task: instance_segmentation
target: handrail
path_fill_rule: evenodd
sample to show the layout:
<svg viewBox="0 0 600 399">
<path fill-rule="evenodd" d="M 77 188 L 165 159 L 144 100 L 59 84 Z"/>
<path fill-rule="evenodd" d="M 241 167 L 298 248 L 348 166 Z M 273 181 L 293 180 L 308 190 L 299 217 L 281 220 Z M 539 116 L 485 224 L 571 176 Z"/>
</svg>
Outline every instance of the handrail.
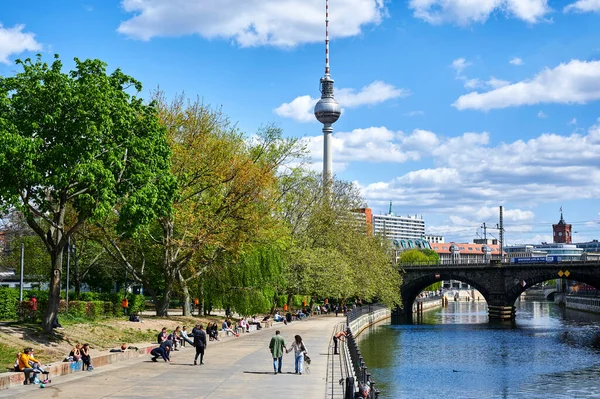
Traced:
<svg viewBox="0 0 600 399">
<path fill-rule="evenodd" d="M 343 348 L 348 351 L 349 356 L 351 360 L 355 378 L 355 386 L 360 388 L 366 385 L 369 389 L 368 399 L 377 399 L 380 392 L 375 387 L 375 383 L 370 374 L 364 360 L 357 343 L 349 326 L 351 322 L 359 318 L 360 316 L 368 314 L 378 310 L 387 308 L 385 305 L 377 304 L 367 305 L 355 308 L 347 314 L 346 338 L 346 342 Z M 354 396 L 345 396 L 345 399 L 352 399 Z"/>
</svg>

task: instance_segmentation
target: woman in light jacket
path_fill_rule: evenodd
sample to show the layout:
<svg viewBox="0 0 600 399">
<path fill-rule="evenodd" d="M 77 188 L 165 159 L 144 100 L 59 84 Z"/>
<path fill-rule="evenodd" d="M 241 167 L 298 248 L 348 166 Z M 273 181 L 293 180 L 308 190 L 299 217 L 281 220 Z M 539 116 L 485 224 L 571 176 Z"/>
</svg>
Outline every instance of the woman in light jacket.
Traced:
<svg viewBox="0 0 600 399">
<path fill-rule="evenodd" d="M 295 372 L 301 375 L 303 371 L 304 358 L 304 354 L 308 354 L 305 346 L 300 335 L 295 335 L 295 339 L 290 348 L 286 352 L 288 353 L 294 350 L 295 360 Z"/>
</svg>

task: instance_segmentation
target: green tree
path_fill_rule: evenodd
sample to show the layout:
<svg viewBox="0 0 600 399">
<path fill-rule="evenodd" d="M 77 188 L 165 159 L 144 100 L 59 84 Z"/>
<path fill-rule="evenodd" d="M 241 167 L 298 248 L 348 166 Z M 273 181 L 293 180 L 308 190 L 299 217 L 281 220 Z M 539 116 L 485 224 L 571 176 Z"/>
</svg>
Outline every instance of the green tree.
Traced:
<svg viewBox="0 0 600 399">
<path fill-rule="evenodd" d="M 292 242 L 287 252 L 286 262 L 288 271 L 287 286 L 288 301 L 294 295 L 300 294 L 320 298 L 330 297 L 345 300 L 355 296 L 367 300 L 379 299 L 391 305 L 400 303 L 400 291 L 401 277 L 390 262 L 388 243 L 380 238 L 367 235 L 367 226 L 357 220 L 361 217 L 353 211 L 364 203 L 358 188 L 351 183 L 333 179 L 328 190 L 324 190 L 321 177 L 313 173 L 304 173 L 300 170 L 281 184 L 292 189 L 285 189 L 281 207 L 281 216 L 286 222 L 289 228 Z"/>
<path fill-rule="evenodd" d="M 23 70 L 14 76 L 0 78 L 0 195 L 0 206 L 4 208 L 15 207 L 24 215 L 28 224 L 42 240 L 51 259 L 51 267 L 48 309 L 42 320 L 43 329 L 49 332 L 58 310 L 64 248 L 67 242 L 84 222 L 99 220 L 118 208 L 118 230 L 131 234 L 138 226 L 170 211 L 171 178 L 169 174 L 169 148 L 155 110 L 130 92 L 142 90 L 141 83 L 118 69 L 107 75 L 106 64 L 98 60 L 75 60 L 75 69 L 64 74 L 58 55 L 49 66 L 38 56 L 36 60 L 16 61 Z M 72 207 L 74 219 L 66 218 L 68 207 Z"/>
<path fill-rule="evenodd" d="M 157 307 L 158 315 L 166 315 L 172 289 L 178 285 L 184 299 L 184 314 L 188 314 L 190 306 L 189 282 L 204 276 L 222 258 L 234 259 L 271 231 L 277 223 L 272 216 L 276 202 L 276 178 L 279 168 L 300 153 L 296 139 L 283 139 L 281 129 L 269 125 L 250 138 L 244 136 L 220 110 L 216 110 L 202 104 L 199 100 L 189 101 L 181 94 L 168 103 L 161 92 L 154 94 L 156 100 L 161 122 L 165 126 L 172 153 L 172 174 L 176 178 L 177 192 L 173 205 L 174 213 L 157 218 L 161 233 L 151 238 L 159 246 L 163 256 L 160 264 L 165 282 L 161 302 Z"/>
<path fill-rule="evenodd" d="M 402 264 L 423 265 L 439 263 L 439 256 L 434 251 L 427 249 L 418 249 L 414 249 L 406 250 L 401 253 L 398 260 L 398 264 Z"/>
</svg>

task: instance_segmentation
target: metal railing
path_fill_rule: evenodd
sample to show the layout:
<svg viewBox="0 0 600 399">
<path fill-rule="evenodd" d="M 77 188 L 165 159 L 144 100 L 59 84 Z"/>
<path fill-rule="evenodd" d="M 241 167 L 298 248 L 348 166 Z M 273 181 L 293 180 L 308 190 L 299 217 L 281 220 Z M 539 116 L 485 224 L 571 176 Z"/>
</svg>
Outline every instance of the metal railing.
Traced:
<svg viewBox="0 0 600 399">
<path fill-rule="evenodd" d="M 375 383 L 371 376 L 366 365 L 357 343 L 349 326 L 354 321 L 360 317 L 381 309 L 386 309 L 387 307 L 381 304 L 371 304 L 357 307 L 347 314 L 346 339 L 345 345 L 342 346 L 342 350 L 347 353 L 351 364 L 347 366 L 350 370 L 349 373 L 353 373 L 354 378 L 350 377 L 346 378 L 346 389 L 344 399 L 353 399 L 355 386 L 359 390 L 368 389 L 368 399 L 377 399 L 380 393 L 375 387 Z M 349 392 L 349 386 L 352 386 L 352 392 Z"/>
<path fill-rule="evenodd" d="M 347 323 L 348 325 L 355 320 L 363 315 L 371 313 L 377 310 L 384 309 L 387 307 L 381 304 L 369 304 L 367 305 L 358 306 L 347 313 Z"/>
</svg>

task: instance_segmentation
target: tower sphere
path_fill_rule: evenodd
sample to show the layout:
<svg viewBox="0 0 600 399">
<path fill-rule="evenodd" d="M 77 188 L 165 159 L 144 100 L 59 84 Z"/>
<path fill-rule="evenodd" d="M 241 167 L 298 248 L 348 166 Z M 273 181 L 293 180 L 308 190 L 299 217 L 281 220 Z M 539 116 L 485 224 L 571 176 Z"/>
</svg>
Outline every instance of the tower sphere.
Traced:
<svg viewBox="0 0 600 399">
<path fill-rule="evenodd" d="M 332 124 L 336 122 L 339 118 L 341 114 L 341 109 L 339 105 L 334 98 L 330 97 L 324 97 L 319 100 L 315 106 L 314 111 L 315 116 L 318 121 L 324 124 Z"/>
</svg>

